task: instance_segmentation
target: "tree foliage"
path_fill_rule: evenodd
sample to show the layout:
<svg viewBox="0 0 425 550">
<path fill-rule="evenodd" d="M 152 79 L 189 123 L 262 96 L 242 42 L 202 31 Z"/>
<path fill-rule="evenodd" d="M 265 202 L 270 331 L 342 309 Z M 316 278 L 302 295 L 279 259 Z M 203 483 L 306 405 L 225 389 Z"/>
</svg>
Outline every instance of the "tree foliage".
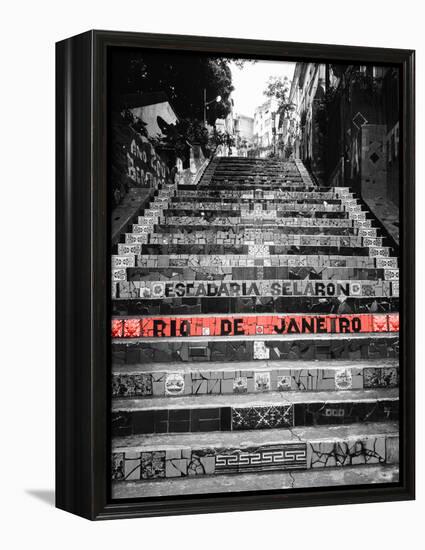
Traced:
<svg viewBox="0 0 425 550">
<path fill-rule="evenodd" d="M 112 75 L 111 87 L 113 100 L 118 108 L 123 95 L 132 93 L 165 92 L 171 104 L 180 118 L 203 119 L 204 88 L 208 102 L 219 95 L 222 99 L 220 103 L 212 102 L 207 111 L 207 121 L 211 124 L 218 118 L 225 118 L 231 109 L 230 96 L 233 89 L 231 71 L 229 65 L 230 60 L 226 58 L 214 57 L 189 53 L 158 52 L 139 52 L 121 49 L 113 53 L 111 61 Z M 240 60 L 241 64 L 246 61 Z"/>
<path fill-rule="evenodd" d="M 205 153 L 207 152 L 209 137 L 208 131 L 200 120 L 185 118 L 186 119 L 181 119 L 175 124 L 166 126 L 168 127 L 164 129 L 164 137 L 158 140 L 158 145 L 166 145 L 173 148 L 180 158 L 184 158 L 188 153 L 189 144 L 199 144 Z"/>
<path fill-rule="evenodd" d="M 266 89 L 263 91 L 264 95 L 270 98 L 275 98 L 278 103 L 278 112 L 282 117 L 290 113 L 296 106 L 289 101 L 289 95 L 291 83 L 287 76 L 281 77 L 271 76 L 268 81 Z"/>
</svg>

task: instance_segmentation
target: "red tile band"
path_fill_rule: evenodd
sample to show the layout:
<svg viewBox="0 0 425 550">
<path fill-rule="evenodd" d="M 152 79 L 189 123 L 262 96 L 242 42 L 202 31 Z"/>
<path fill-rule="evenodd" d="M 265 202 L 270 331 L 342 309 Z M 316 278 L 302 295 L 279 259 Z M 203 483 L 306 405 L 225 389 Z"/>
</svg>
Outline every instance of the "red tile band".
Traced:
<svg viewBox="0 0 425 550">
<path fill-rule="evenodd" d="M 269 335 L 284 334 L 351 333 L 386 332 L 397 332 L 399 328 L 399 314 L 361 314 L 359 315 L 273 315 L 243 316 L 233 315 L 221 317 L 212 316 L 206 317 L 171 317 L 116 319 L 112 319 L 112 338 L 162 337 L 213 336 Z"/>
</svg>

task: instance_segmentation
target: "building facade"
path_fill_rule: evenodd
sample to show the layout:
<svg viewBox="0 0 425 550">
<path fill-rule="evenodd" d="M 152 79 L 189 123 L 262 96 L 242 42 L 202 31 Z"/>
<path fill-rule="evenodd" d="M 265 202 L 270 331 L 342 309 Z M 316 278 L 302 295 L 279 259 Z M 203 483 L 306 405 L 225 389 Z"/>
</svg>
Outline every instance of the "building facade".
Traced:
<svg viewBox="0 0 425 550">
<path fill-rule="evenodd" d="M 235 141 L 236 142 L 237 154 L 240 156 L 248 156 L 248 151 L 252 148 L 253 144 L 254 128 L 254 118 L 249 116 L 241 115 L 236 115 L 234 123 Z"/>
<path fill-rule="evenodd" d="M 276 98 L 271 98 L 260 106 L 256 108 L 254 115 L 253 130 L 254 147 L 259 151 L 259 156 L 266 156 L 273 148 L 276 142 L 277 113 L 278 105 Z"/>
<path fill-rule="evenodd" d="M 291 87 L 289 100 L 293 106 L 283 138 L 285 146 L 292 148 L 294 157 L 302 159 L 319 184 L 334 186 L 348 186 L 360 194 L 378 218 L 398 218 L 399 188 L 399 76 L 397 68 L 389 67 L 331 64 L 319 64 L 297 63 Z M 388 230 L 397 238 L 398 230 L 396 225 Z"/>
<path fill-rule="evenodd" d="M 325 170 L 323 154 L 324 144 L 322 135 L 318 130 L 317 111 L 326 93 L 326 68 L 325 64 L 303 63 L 297 63 L 294 73 L 289 96 L 289 102 L 294 106 L 283 128 L 282 137 L 284 149 L 291 150 L 294 157 L 302 159 L 306 165 L 320 181 L 325 178 Z"/>
</svg>

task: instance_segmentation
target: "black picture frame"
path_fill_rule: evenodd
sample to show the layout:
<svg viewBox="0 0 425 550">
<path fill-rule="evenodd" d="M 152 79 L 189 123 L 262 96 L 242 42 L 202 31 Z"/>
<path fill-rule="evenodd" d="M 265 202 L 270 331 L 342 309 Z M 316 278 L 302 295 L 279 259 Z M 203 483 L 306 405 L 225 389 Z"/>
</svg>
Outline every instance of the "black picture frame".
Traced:
<svg viewBox="0 0 425 550">
<path fill-rule="evenodd" d="M 134 517 L 250 510 L 403 500 L 415 499 L 415 454 L 414 257 L 415 239 L 414 200 L 415 154 L 414 51 L 406 50 L 190 36 L 101 31 L 93 30 L 56 43 L 56 232 L 56 473 L 56 507 L 92 520 Z M 109 234 L 107 180 L 107 52 L 110 47 L 139 47 L 237 55 L 294 61 L 318 61 L 331 60 L 346 63 L 392 64 L 400 68 L 401 80 L 401 241 L 400 245 L 401 273 L 400 407 L 400 482 L 396 485 L 377 485 L 283 491 L 269 491 L 156 498 L 134 501 L 110 502 L 108 472 L 110 467 L 108 379 L 109 343 Z"/>
</svg>

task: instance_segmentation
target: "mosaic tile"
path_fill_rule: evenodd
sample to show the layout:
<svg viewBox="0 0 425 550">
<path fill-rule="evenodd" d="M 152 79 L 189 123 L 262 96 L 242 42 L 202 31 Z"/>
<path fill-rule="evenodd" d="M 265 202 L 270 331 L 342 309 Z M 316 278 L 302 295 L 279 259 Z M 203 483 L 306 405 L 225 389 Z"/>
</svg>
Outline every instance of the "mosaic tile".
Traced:
<svg viewBox="0 0 425 550">
<path fill-rule="evenodd" d="M 152 376 L 149 374 L 135 374 L 133 375 L 114 375 L 112 379 L 112 397 L 138 397 L 151 396 L 153 395 Z"/>
<path fill-rule="evenodd" d="M 231 408 L 232 418 L 232 430 L 269 429 L 288 427 L 293 426 L 294 421 L 293 414 L 293 405 L 281 405 L 277 406 L 266 406 L 239 408 Z"/>
<path fill-rule="evenodd" d="M 126 273 L 126 269 L 124 268 L 115 268 L 111 270 L 112 279 L 113 283 L 115 281 L 117 282 L 126 281 L 127 278 Z"/>
<path fill-rule="evenodd" d="M 308 465 L 312 468 L 338 467 L 365 464 L 377 464 L 385 462 L 385 436 L 380 437 L 375 437 L 346 441 L 310 443 L 308 451 L 309 456 Z"/>
<path fill-rule="evenodd" d="M 363 370 L 364 388 L 368 389 L 371 388 L 384 388 L 397 387 L 399 382 L 399 376 L 397 367 L 388 367 L 386 368 L 366 368 Z"/>
<path fill-rule="evenodd" d="M 124 472 L 124 453 L 114 453 L 112 456 L 112 480 L 117 481 L 124 480 L 125 477 Z"/>
<path fill-rule="evenodd" d="M 185 383 L 184 376 L 179 373 L 171 373 L 165 376 L 165 395 L 180 395 L 184 394 L 185 387 Z"/>
<path fill-rule="evenodd" d="M 165 451 L 154 451 L 150 452 L 141 452 L 141 479 L 156 479 L 165 477 Z"/>
<path fill-rule="evenodd" d="M 246 376 L 238 376 L 233 379 L 232 384 L 233 393 L 247 393 L 247 385 L 248 385 Z"/>
<path fill-rule="evenodd" d="M 124 268 L 135 267 L 135 256 L 133 255 L 112 255 L 112 268 Z"/>
<path fill-rule="evenodd" d="M 271 383 L 270 372 L 255 372 L 254 375 L 254 388 L 256 392 L 265 392 L 270 391 L 271 385 Z"/>
<path fill-rule="evenodd" d="M 291 376 L 289 375 L 285 375 L 283 376 L 278 376 L 277 379 L 277 390 L 280 391 L 290 391 L 291 389 Z"/>
<path fill-rule="evenodd" d="M 256 359 L 260 360 L 265 359 L 269 359 L 270 355 L 270 352 L 263 341 L 256 341 L 254 342 L 253 351 L 253 358 Z"/>
<path fill-rule="evenodd" d="M 335 386 L 337 390 L 347 390 L 352 388 L 352 373 L 351 369 L 347 368 L 337 369 L 335 373 Z"/>
<path fill-rule="evenodd" d="M 250 471 L 264 471 L 283 470 L 297 468 L 305 468 L 307 463 L 307 451 L 305 443 L 290 443 L 278 445 L 270 445 L 262 447 L 252 447 L 244 449 L 229 449 L 218 451 L 215 457 L 215 473 L 244 473 Z"/>
</svg>

